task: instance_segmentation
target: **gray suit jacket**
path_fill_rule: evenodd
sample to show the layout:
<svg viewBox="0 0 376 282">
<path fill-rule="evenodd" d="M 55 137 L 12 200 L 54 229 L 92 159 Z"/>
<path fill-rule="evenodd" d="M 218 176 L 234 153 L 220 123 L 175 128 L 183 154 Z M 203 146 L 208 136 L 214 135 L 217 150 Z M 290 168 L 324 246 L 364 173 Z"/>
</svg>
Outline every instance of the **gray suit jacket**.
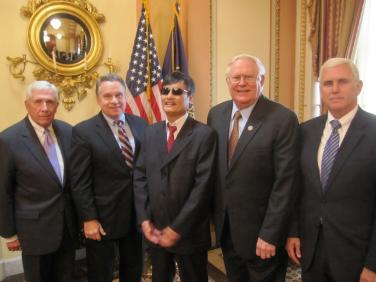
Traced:
<svg viewBox="0 0 376 282">
<path fill-rule="evenodd" d="M 75 239 L 77 234 L 76 219 L 72 204 L 70 192 L 69 168 L 69 157 L 71 137 L 71 126 L 61 121 L 55 120 L 53 126 L 64 160 L 65 170 L 63 186 L 60 182 L 30 122 L 27 117 L 25 119 L 3 131 L 0 136 L 0 235 L 7 238 L 17 234 L 24 254 L 38 255 L 52 252 L 58 249 L 62 240 L 64 224 L 67 226 L 72 238 Z"/>
<path fill-rule="evenodd" d="M 240 137 L 230 165 L 228 166 L 227 154 L 230 120 L 232 108 L 232 101 L 227 101 L 212 108 L 208 116 L 208 123 L 218 134 L 218 148 L 216 172 L 216 181 L 214 197 L 214 208 L 213 212 L 217 238 L 221 240 L 226 212 L 229 219 L 232 239 L 236 252 L 242 257 L 250 259 L 255 257 L 256 242 L 258 237 L 278 247 L 283 246 L 286 235 L 286 227 L 289 219 L 292 201 L 294 196 L 294 186 L 296 179 L 298 152 L 297 138 L 298 134 L 298 122 L 295 114 L 286 108 L 261 96 L 258 100 Z"/>
</svg>

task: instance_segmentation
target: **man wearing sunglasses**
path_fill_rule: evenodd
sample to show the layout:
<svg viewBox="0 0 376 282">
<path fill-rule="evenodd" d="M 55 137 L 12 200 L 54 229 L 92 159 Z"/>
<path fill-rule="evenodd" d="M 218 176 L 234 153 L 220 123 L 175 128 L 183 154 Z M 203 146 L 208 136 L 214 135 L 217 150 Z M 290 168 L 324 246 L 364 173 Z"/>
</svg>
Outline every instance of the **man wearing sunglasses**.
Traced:
<svg viewBox="0 0 376 282">
<path fill-rule="evenodd" d="M 218 149 L 214 198 L 214 222 L 216 226 L 216 233 L 223 252 L 227 275 L 230 282 L 239 282 L 284 281 L 287 262 L 287 256 L 283 249 L 293 196 L 294 177 L 297 169 L 297 143 L 298 123 L 296 115 L 286 108 L 268 99 L 262 95 L 265 76 L 265 68 L 258 58 L 244 54 L 236 57 L 229 63 L 226 75 L 226 79 L 232 99 L 213 107 L 209 113 L 208 123 L 218 134 Z"/>
<path fill-rule="evenodd" d="M 212 192 L 211 180 L 212 170 L 216 148 L 216 135 L 212 129 L 188 116 L 188 109 L 195 89 L 193 80 L 189 76 L 179 72 L 173 72 L 165 77 L 163 87 L 161 91 L 163 108 L 166 114 L 167 120 L 157 123 L 146 129 L 144 139 L 135 169 L 134 178 L 135 204 L 139 223 L 150 246 L 153 282 L 167 282 L 172 281 L 175 273 L 175 262 L 178 267 L 180 277 L 182 282 L 199 282 L 208 281 L 207 268 L 207 249 L 210 245 L 209 218 L 209 210 Z"/>
</svg>

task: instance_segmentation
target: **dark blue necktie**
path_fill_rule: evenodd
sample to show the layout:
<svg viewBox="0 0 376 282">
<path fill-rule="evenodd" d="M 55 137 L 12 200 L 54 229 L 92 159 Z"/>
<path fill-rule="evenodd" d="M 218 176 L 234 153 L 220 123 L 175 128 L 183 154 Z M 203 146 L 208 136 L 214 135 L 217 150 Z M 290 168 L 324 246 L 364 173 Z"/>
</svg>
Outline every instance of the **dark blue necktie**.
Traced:
<svg viewBox="0 0 376 282">
<path fill-rule="evenodd" d="M 326 142 L 323 154 L 321 165 L 321 180 L 323 191 L 326 191 L 327 187 L 327 182 L 332 169 L 333 164 L 337 153 L 339 148 L 339 139 L 340 141 L 338 130 L 341 126 L 340 122 L 337 120 L 332 120 L 330 123 L 332 127 L 332 131 L 330 136 L 327 142 Z"/>
</svg>

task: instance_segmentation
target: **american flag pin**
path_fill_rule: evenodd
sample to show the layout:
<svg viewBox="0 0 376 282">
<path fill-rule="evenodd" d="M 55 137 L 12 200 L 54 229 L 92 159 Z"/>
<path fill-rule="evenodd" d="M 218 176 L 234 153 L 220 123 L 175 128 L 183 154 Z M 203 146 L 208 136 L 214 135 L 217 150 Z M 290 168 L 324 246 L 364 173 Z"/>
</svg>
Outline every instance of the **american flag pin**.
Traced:
<svg viewBox="0 0 376 282">
<path fill-rule="evenodd" d="M 250 131 L 254 130 L 253 129 L 253 126 L 251 125 L 249 126 L 248 126 L 247 130 Z"/>
</svg>

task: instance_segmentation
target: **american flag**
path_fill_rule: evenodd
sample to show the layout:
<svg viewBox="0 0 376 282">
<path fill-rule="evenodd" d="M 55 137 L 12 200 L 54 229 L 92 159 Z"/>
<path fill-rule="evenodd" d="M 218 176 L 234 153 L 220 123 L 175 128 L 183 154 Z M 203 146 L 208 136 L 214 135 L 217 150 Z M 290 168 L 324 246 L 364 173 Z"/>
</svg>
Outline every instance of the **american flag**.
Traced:
<svg viewBox="0 0 376 282">
<path fill-rule="evenodd" d="M 162 83 L 162 75 L 154 41 L 148 15 L 147 15 L 143 3 L 141 16 L 139 22 L 130 62 L 126 78 L 127 89 L 126 94 L 127 101 L 125 111 L 132 114 L 139 116 L 151 123 L 165 119 L 165 115 L 162 109 L 160 91 Z"/>
</svg>

